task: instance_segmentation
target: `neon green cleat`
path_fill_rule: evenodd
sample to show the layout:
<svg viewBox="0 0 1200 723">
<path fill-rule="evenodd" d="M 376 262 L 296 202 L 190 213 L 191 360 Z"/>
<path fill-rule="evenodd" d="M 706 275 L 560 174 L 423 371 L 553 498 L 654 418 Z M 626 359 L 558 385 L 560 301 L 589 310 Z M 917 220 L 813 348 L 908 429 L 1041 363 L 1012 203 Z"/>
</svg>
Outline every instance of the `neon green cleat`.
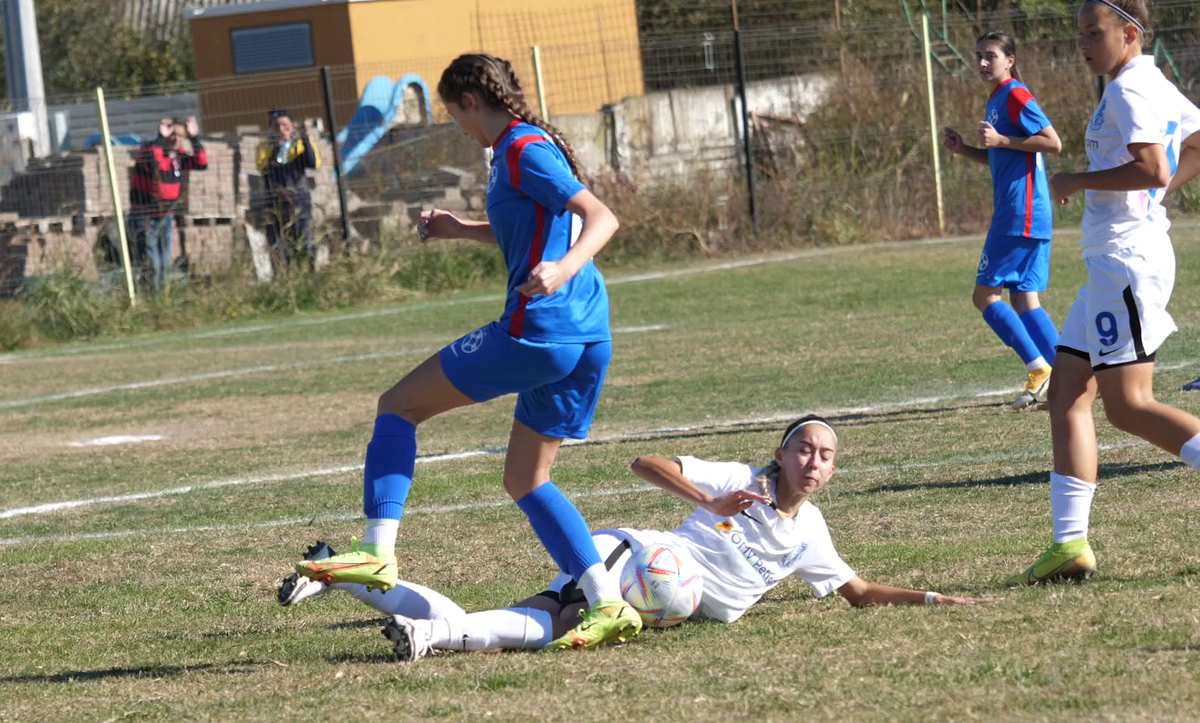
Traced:
<svg viewBox="0 0 1200 723">
<path fill-rule="evenodd" d="M 624 643 L 638 635 L 643 627 L 642 620 L 636 611 L 625 601 L 613 602 L 600 601 L 586 611 L 581 611 L 582 621 L 571 631 L 546 646 L 545 650 L 579 650 L 593 648 L 606 643 Z"/>
<path fill-rule="evenodd" d="M 305 560 L 296 564 L 295 569 L 299 575 L 330 585 L 336 583 L 355 583 L 364 585 L 368 588 L 386 592 L 394 587 L 398 580 L 396 560 L 395 556 L 390 554 L 382 554 L 377 550 L 367 551 L 361 550 L 357 538 L 353 538 L 351 552 L 338 555 L 319 560 Z"/>
<path fill-rule="evenodd" d="M 1085 537 L 1061 543 L 1053 543 L 1043 553 L 1027 570 L 1008 579 L 1004 584 L 1009 587 L 1030 586 L 1044 582 L 1081 581 L 1088 579 L 1097 572 L 1095 556 Z"/>
</svg>

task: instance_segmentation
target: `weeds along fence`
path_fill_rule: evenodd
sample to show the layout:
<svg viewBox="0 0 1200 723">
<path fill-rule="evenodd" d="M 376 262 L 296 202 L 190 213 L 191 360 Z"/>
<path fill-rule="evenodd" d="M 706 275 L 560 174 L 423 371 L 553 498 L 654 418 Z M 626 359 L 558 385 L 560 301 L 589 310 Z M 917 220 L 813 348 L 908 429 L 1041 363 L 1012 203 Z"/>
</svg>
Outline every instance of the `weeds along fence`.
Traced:
<svg viewBox="0 0 1200 723">
<path fill-rule="evenodd" d="M 488 16 L 508 40 L 485 49 L 512 59 L 531 99 L 572 140 L 592 188 L 623 218 L 622 232 L 605 253 L 612 261 L 805 244 L 838 244 L 939 233 L 919 7 L 900 3 L 886 16 L 843 15 L 837 5 L 805 6 L 790 2 L 746 2 L 737 29 L 704 1 L 666 32 L 643 16 L 637 39 L 605 38 L 598 20 L 613 7 L 599 0 L 595 7 L 554 17 Z M 207 80 L 167 88 L 105 89 L 114 145 L 115 196 L 126 209 L 138 145 L 154 138 L 160 117 L 197 115 L 209 167 L 181 174 L 182 194 L 172 213 L 176 279 L 263 281 L 287 268 L 269 247 L 267 229 L 278 200 L 268 193 L 257 161 L 270 145 L 267 111 L 285 107 L 298 122 L 313 118 L 320 167 L 308 173 L 320 263 L 371 271 L 396 287 L 435 288 L 504 273 L 490 251 L 474 250 L 465 265 L 428 266 L 429 255 L 449 252 L 420 247 L 411 236 L 414 216 L 431 205 L 482 217 L 489 166 L 486 153 L 450 124 L 432 91 L 449 56 L 416 60 L 304 68 Z M 98 152 L 96 105 L 92 97 L 50 98 L 42 110 L 54 127 L 55 152 L 32 157 L 19 139 L 32 114 L 7 113 L 0 151 L 0 295 L 11 295 L 64 268 L 90 283 L 121 287 L 120 232 L 105 154 Z M 1005 28 L 1018 37 L 1018 68 L 1063 138 L 1064 154 L 1046 161 L 1051 171 L 1083 165 L 1083 130 L 1097 99 L 1097 85 L 1076 57 L 1074 18 L 1061 12 L 969 14 L 955 7 L 933 16 L 935 124 L 954 126 L 971 140 L 989 94 L 973 69 L 974 39 L 982 29 Z M 1199 3 L 1167 0 L 1155 4 L 1156 55 L 1168 74 L 1194 99 L 1200 67 Z M 981 231 L 989 221 L 991 188 L 986 167 L 942 156 L 947 233 Z M 747 178 L 752 175 L 760 235 L 754 235 Z"/>
</svg>

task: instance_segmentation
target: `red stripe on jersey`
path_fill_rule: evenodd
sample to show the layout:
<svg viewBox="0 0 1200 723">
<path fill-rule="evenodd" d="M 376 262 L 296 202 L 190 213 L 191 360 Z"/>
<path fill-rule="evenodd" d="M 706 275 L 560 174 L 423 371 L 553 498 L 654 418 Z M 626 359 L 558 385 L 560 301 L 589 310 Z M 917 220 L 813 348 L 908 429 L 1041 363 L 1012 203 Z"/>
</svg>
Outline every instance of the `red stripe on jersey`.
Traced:
<svg viewBox="0 0 1200 723">
<path fill-rule="evenodd" d="M 1019 129 L 1021 128 L 1020 119 L 1021 114 L 1026 106 L 1032 98 L 1031 94 L 1027 89 L 1020 87 L 1015 87 L 1009 94 L 1007 98 L 1007 108 L 1010 121 Z"/>
<path fill-rule="evenodd" d="M 1027 238 L 1031 237 L 1031 233 L 1033 213 L 1034 179 L 1036 167 L 1036 154 L 1032 153 L 1026 153 L 1026 173 L 1025 196 L 1025 219 L 1024 223 L 1023 236 Z"/>
<path fill-rule="evenodd" d="M 997 94 L 1003 88 L 1009 84 L 1015 82 L 1015 79 L 1010 78 L 1010 79 L 998 85 L 992 92 L 989 96 L 989 100 Z"/>
<path fill-rule="evenodd" d="M 522 122 L 518 119 L 514 118 L 506 127 L 493 143 L 492 146 L 493 152 L 497 149 L 501 143 L 513 129 L 515 127 Z"/>
<path fill-rule="evenodd" d="M 545 142 L 546 138 L 540 135 L 534 134 L 530 134 L 516 139 L 512 142 L 507 151 L 506 160 L 510 175 L 510 185 L 515 189 L 520 191 L 520 172 L 519 163 L 525 147 L 531 143 L 540 142 Z"/>
<path fill-rule="evenodd" d="M 545 208 L 539 204 L 535 204 L 536 220 L 534 234 L 530 247 L 529 258 L 529 266 L 530 272 L 542 262 L 546 213 Z M 509 335 L 519 339 L 523 332 L 523 323 L 526 307 L 530 298 L 521 293 L 518 305 L 510 321 Z"/>
</svg>

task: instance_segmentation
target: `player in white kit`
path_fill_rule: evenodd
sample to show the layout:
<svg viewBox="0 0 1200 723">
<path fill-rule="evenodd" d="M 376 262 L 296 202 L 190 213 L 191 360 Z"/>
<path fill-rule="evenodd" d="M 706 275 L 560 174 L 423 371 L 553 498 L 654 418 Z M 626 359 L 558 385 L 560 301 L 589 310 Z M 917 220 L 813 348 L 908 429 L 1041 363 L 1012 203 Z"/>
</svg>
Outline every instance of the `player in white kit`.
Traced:
<svg viewBox="0 0 1200 723">
<path fill-rule="evenodd" d="M 1090 169 L 1084 173 L 1057 173 L 1050 181 L 1051 195 L 1064 205 L 1076 192 L 1087 192 L 1082 234 L 1082 253 L 1089 277 L 1064 321 L 1049 396 L 1054 456 L 1051 491 L 1054 543 L 1025 571 L 1007 580 L 1008 585 L 1030 585 L 1045 581 L 1086 579 L 1096 572 L 1096 561 L 1087 539 L 1090 509 L 1097 482 L 1098 452 L 1092 407 L 1099 392 L 1110 424 L 1145 439 L 1200 469 L 1200 419 L 1153 399 L 1155 352 L 1176 327 L 1167 309 L 1175 278 L 1175 260 L 1163 198 L 1169 190 L 1189 181 L 1200 170 L 1192 156 L 1176 179 L 1181 151 L 1200 143 L 1200 111 L 1157 69 L 1152 56 L 1141 54 L 1150 22 L 1145 0 L 1087 0 L 1079 10 L 1080 48 L 1089 70 L 1110 80 L 1085 132 Z"/>
<path fill-rule="evenodd" d="M 592 535 L 609 570 L 619 570 L 629 555 L 647 544 L 668 543 L 684 547 L 703 569 L 703 594 L 693 619 L 733 623 L 768 591 L 792 575 L 809 583 L 820 598 L 836 591 L 854 606 L 905 604 L 953 605 L 974 603 L 973 599 L 884 586 L 862 580 L 838 555 L 822 514 L 808 499 L 822 489 L 834 475 L 838 438 L 828 422 L 812 414 L 793 423 L 787 429 L 771 463 L 762 468 L 740 463 L 702 461 L 693 457 L 638 457 L 632 470 L 643 479 L 698 506 L 695 512 L 673 531 L 623 529 L 598 531 Z M 587 603 L 568 575 L 561 575 L 545 591 L 508 609 L 467 614 L 438 593 L 403 582 L 386 595 L 355 595 L 390 616 L 385 631 L 401 660 L 412 661 L 432 650 L 539 649 L 575 624 Z M 307 597 L 317 588 L 307 588 Z"/>
</svg>

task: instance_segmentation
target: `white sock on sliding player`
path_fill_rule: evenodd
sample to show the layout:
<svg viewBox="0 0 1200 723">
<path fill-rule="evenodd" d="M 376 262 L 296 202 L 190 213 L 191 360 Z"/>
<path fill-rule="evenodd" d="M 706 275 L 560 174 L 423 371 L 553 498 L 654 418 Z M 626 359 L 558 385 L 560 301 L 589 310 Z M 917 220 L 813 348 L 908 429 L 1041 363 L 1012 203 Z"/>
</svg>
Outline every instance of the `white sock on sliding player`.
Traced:
<svg viewBox="0 0 1200 723">
<path fill-rule="evenodd" d="M 435 620 L 414 620 L 413 624 L 427 634 L 432 648 L 461 651 L 475 651 L 493 649 L 517 649 L 540 650 L 552 640 L 552 618 L 548 612 L 531 608 L 514 608 L 510 609 L 487 611 Z"/>
</svg>

